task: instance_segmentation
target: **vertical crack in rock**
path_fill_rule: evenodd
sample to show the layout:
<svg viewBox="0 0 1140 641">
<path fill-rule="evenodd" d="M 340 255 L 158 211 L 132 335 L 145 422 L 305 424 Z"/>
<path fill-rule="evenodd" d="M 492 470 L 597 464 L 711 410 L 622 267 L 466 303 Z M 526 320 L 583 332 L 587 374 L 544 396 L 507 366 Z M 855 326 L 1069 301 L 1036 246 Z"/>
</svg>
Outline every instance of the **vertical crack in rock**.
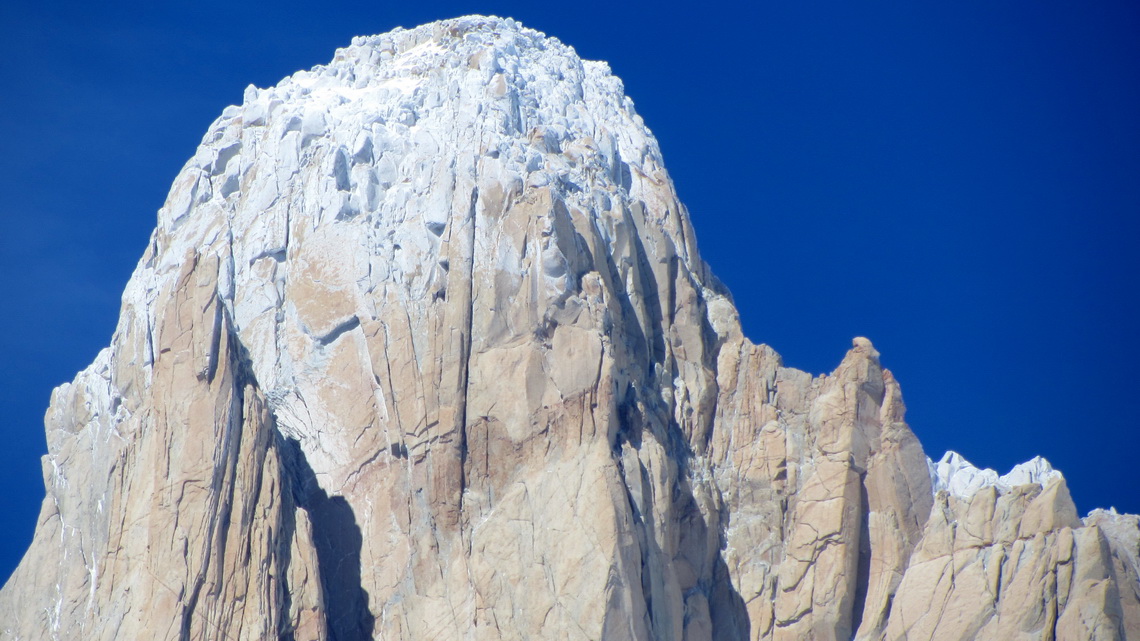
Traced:
<svg viewBox="0 0 1140 641">
<path fill-rule="evenodd" d="M 468 443 L 467 426 L 470 389 L 470 377 L 473 337 L 474 317 L 475 266 L 474 251 L 477 229 L 477 205 L 479 194 L 478 186 L 473 185 L 466 219 L 466 223 L 471 229 L 466 243 L 472 258 L 467 262 L 468 272 L 466 299 L 466 323 L 461 352 L 458 356 L 462 365 L 460 386 L 463 394 L 459 400 L 460 404 L 458 428 L 459 481 L 458 518 L 462 528 L 464 519 L 463 510 L 464 493 L 467 487 L 467 471 Z M 465 542 L 470 545 L 470 538 Z"/>
<path fill-rule="evenodd" d="M 860 522 L 857 549 L 858 558 L 856 566 L 855 591 L 852 609 L 852 620 L 850 630 L 851 634 L 855 634 L 859 630 L 864 618 L 864 613 L 869 589 L 872 553 L 868 514 L 871 512 L 866 485 L 866 471 L 860 475 L 859 491 L 860 495 Z"/>
<path fill-rule="evenodd" d="M 190 641 L 196 617 L 217 627 L 213 611 L 202 612 L 198 609 L 202 591 L 212 573 L 216 574 L 226 561 L 232 512 L 237 484 L 236 475 L 245 438 L 246 419 L 244 409 L 246 405 L 245 388 L 249 375 L 228 314 L 224 310 L 220 297 L 215 293 L 207 310 L 203 310 L 213 328 L 209 344 L 207 384 L 213 382 L 222 349 L 222 335 L 226 338 L 224 355 L 229 361 L 229 368 L 232 378 L 232 394 L 222 419 L 221 446 L 215 450 L 206 511 L 204 547 L 189 596 L 182 608 L 180 636 L 183 641 Z M 244 453 L 256 457 L 261 453 L 255 451 Z"/>
<path fill-rule="evenodd" d="M 625 292 L 635 304 L 633 308 L 646 341 L 649 380 L 657 383 L 654 368 L 654 364 L 664 364 L 665 354 L 661 302 L 658 292 L 658 283 L 646 251 L 643 238 L 645 233 L 644 208 L 641 202 L 625 209 L 625 219 L 630 228 L 629 238 L 632 266 L 635 276 L 635 289 Z"/>
<path fill-rule="evenodd" d="M 273 553 L 278 562 L 275 569 L 277 573 L 275 589 L 269 588 L 270 592 L 275 592 L 280 602 L 280 608 L 272 624 L 276 632 L 277 641 L 304 641 L 297 639 L 295 625 L 290 615 L 294 610 L 295 604 L 293 588 L 285 577 L 290 577 L 294 564 L 291 547 L 296 538 L 298 525 L 296 515 L 295 496 L 296 490 L 287 464 L 288 456 L 284 456 L 287 444 L 274 425 L 273 446 L 284 464 L 281 471 L 281 481 L 288 486 L 281 496 L 284 503 L 282 517 L 278 523 L 277 540 Z"/>
<path fill-rule="evenodd" d="M 211 304 L 213 308 L 212 323 L 213 328 L 210 337 L 209 354 L 206 368 L 204 372 L 204 377 L 207 382 L 212 382 L 216 373 L 218 365 L 218 356 L 222 332 L 229 330 L 224 325 L 222 316 L 224 308 L 224 303 L 219 292 L 215 294 Z"/>
</svg>

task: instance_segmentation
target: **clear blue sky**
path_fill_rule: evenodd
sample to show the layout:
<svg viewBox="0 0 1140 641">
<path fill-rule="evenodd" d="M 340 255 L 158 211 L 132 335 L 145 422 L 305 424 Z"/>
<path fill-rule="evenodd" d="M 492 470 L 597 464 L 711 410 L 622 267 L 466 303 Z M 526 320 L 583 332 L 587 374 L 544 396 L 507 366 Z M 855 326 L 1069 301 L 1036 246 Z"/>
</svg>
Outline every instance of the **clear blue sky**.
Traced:
<svg viewBox="0 0 1140 641">
<path fill-rule="evenodd" d="M 245 85 L 269 86 L 296 70 L 325 62 L 353 36 L 475 12 L 508 15 L 573 45 L 583 57 L 608 60 L 660 141 L 671 175 L 690 210 L 704 256 L 734 293 L 749 337 L 777 348 L 788 364 L 816 373 L 833 370 L 856 334 L 871 337 L 902 384 L 910 423 L 934 459 L 949 447 L 999 472 L 1040 453 L 1065 472 L 1081 514 L 1098 505 L 1140 512 L 1137 362 L 1140 351 L 1140 5 L 1134 2 L 793 2 L 656 4 L 577 2 L 157 3 L 15 2 L 0 3 L 0 221 L 0 373 L 5 445 L 0 451 L 0 581 L 8 575 L 29 541 L 43 493 L 39 457 L 46 449 L 41 421 L 53 386 L 69 380 L 109 342 L 123 287 L 142 251 L 171 181 L 223 106 L 240 101 Z"/>
</svg>

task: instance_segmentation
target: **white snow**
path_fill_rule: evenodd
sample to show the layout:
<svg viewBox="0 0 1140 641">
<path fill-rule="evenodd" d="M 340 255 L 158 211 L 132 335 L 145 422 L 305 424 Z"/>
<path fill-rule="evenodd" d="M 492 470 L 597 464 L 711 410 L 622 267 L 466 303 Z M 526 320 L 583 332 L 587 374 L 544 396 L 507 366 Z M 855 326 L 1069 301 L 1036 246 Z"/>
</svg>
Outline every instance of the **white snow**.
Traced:
<svg viewBox="0 0 1140 641">
<path fill-rule="evenodd" d="M 1017 486 L 1029 484 L 1047 485 L 1054 480 L 1063 478 L 1061 472 L 1052 468 L 1051 464 L 1042 457 L 1038 456 L 1026 462 L 1015 465 L 1009 473 L 1000 476 L 994 469 L 979 469 L 955 451 L 947 451 L 937 463 L 928 458 L 933 492 L 947 491 L 950 495 L 966 501 L 983 488 L 995 487 L 999 493 L 1004 493 Z"/>
</svg>

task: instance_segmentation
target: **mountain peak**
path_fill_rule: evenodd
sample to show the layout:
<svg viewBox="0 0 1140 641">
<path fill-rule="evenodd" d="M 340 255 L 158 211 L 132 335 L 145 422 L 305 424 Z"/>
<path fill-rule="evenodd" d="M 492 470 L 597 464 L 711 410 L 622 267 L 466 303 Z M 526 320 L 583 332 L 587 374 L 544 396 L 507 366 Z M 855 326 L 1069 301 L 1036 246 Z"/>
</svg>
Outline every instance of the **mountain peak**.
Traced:
<svg viewBox="0 0 1140 641">
<path fill-rule="evenodd" d="M 51 398 L 44 509 L 33 545 L 0 597 L 0 634 L 17 638 L 576 639 L 962 638 L 961 621 L 974 621 L 980 638 L 1024 636 L 1092 638 L 1102 623 L 1140 618 L 1136 584 L 1136 557 L 1114 551 L 1135 541 L 1136 521 L 1105 513 L 1083 524 L 1047 462 L 1035 460 L 992 482 L 1029 483 L 1022 491 L 955 501 L 931 487 L 985 475 L 953 453 L 942 461 L 953 473 L 933 476 L 918 440 L 904 421 L 901 391 L 868 339 L 858 338 L 834 374 L 816 377 L 784 366 L 773 349 L 744 339 L 732 300 L 705 267 L 655 141 L 606 65 L 582 61 L 570 48 L 510 20 L 474 16 L 354 40 L 328 64 L 295 74 L 270 89 L 248 89 L 242 105 L 226 108 L 174 182 L 148 247 L 129 283 L 112 345 Z"/>
</svg>

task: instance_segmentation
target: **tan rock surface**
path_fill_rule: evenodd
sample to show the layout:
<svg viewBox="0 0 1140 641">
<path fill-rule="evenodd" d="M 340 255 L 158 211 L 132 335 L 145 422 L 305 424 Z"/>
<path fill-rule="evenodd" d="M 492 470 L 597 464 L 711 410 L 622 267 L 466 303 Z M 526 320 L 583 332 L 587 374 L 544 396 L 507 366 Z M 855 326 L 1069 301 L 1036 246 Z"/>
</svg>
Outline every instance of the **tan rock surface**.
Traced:
<svg viewBox="0 0 1140 641">
<path fill-rule="evenodd" d="M 1106 639 L 1140 635 L 1136 517 L 1100 512 L 1080 522 L 1063 479 L 1012 487 L 987 486 L 968 497 L 935 490 L 927 458 L 906 423 L 900 388 L 869 341 L 859 337 L 834 374 L 816 377 L 783 366 L 774 350 L 743 338 L 732 301 L 698 255 L 690 221 L 665 172 L 659 148 L 604 63 L 580 61 L 570 48 L 509 21 L 470 17 L 355 41 L 328 66 L 297 74 L 269 90 L 248 89 L 243 106 L 227 108 L 175 182 L 148 250 L 128 286 L 113 345 L 71 383 L 56 390 L 46 419 L 50 450 L 44 465 L 47 494 L 33 546 L 0 595 L 0 639 L 678 639 Z"/>
</svg>

